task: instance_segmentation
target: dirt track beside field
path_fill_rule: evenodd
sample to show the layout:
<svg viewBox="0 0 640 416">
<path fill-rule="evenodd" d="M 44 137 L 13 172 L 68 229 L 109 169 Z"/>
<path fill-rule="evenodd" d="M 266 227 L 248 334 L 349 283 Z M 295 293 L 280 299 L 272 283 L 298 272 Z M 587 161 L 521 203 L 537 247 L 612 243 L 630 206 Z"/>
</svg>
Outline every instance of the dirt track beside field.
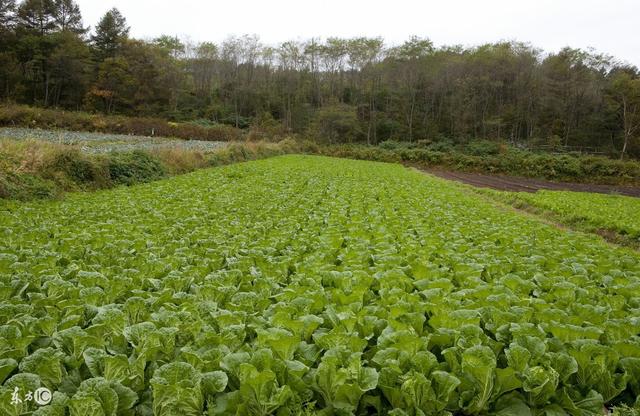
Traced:
<svg viewBox="0 0 640 416">
<path fill-rule="evenodd" d="M 560 191 L 558 190 L 581 192 L 589 192 L 609 194 L 618 194 L 636 197 L 640 197 L 640 188 L 636 187 L 594 184 L 586 184 L 555 182 L 541 180 L 521 177 L 502 175 L 491 175 L 475 173 L 455 172 L 436 169 L 422 169 L 423 171 L 445 179 L 459 181 L 473 186 L 515 192 L 535 192 L 542 189 Z"/>
</svg>

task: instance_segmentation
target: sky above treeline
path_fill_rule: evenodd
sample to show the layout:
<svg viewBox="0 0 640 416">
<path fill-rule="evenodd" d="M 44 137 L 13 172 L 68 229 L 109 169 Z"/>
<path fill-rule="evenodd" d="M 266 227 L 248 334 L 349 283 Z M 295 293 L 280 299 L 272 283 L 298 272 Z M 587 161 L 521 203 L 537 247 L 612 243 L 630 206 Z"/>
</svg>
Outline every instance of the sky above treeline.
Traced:
<svg viewBox="0 0 640 416">
<path fill-rule="evenodd" d="M 586 49 L 590 47 L 640 67 L 640 0 L 422 0 L 314 0 L 238 0 L 226 1 L 184 0 L 176 1 L 154 0 L 78 0 L 86 25 L 94 26 L 102 15 L 111 7 L 116 7 L 127 17 L 133 37 L 147 39 L 166 34 L 197 42 L 204 41 L 221 42 L 230 35 L 257 34 L 264 43 L 273 45 L 289 40 L 332 37 L 381 36 L 390 45 L 399 44 L 413 35 L 430 38 L 436 46 L 457 44 L 471 46 L 503 40 L 513 40 L 527 42 L 548 52 L 555 52 L 566 46 Z"/>
</svg>

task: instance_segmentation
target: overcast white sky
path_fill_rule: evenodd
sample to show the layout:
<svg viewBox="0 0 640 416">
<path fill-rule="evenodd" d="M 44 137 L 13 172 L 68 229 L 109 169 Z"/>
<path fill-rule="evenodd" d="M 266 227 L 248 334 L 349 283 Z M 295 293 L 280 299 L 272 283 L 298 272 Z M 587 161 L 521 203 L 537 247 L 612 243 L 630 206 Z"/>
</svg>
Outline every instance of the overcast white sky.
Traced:
<svg viewBox="0 0 640 416">
<path fill-rule="evenodd" d="M 134 37 L 151 38 L 162 34 L 175 35 L 197 41 L 209 41 L 220 42 L 230 35 L 257 34 L 264 43 L 275 44 L 287 40 L 334 36 L 344 37 L 365 36 L 381 36 L 390 44 L 397 44 L 413 35 L 430 38 L 437 46 L 454 44 L 473 45 L 502 40 L 516 40 L 528 42 L 547 51 L 556 51 L 565 46 L 585 48 L 592 47 L 640 67 L 640 0 L 384 0 L 315 0 L 228 0 L 224 1 L 184 0 L 173 1 L 151 0 L 78 0 L 86 25 L 94 26 L 101 16 L 111 7 L 118 7 L 128 20 Z"/>
</svg>

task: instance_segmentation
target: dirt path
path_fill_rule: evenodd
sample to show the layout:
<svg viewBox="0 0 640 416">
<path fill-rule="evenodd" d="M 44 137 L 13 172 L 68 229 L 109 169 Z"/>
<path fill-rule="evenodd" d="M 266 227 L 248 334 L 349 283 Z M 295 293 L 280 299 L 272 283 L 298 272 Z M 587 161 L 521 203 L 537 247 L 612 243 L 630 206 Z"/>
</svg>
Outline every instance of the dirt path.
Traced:
<svg viewBox="0 0 640 416">
<path fill-rule="evenodd" d="M 640 188 L 636 187 L 590 184 L 586 184 L 555 182 L 541 180 L 521 177 L 502 175 L 491 175 L 475 173 L 455 172 L 436 169 L 421 169 L 427 172 L 445 179 L 454 180 L 478 187 L 491 188 L 499 190 L 517 192 L 535 192 L 540 189 L 553 190 L 563 190 L 581 192 L 589 192 L 611 194 L 618 194 L 636 197 L 640 197 Z"/>
</svg>

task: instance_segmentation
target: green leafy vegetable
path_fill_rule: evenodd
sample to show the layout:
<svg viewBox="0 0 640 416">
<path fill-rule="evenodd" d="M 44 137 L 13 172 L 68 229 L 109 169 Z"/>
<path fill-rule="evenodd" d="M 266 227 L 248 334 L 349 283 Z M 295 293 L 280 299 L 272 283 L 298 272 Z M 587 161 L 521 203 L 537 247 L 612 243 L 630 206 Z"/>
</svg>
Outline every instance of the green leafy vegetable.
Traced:
<svg viewBox="0 0 640 416">
<path fill-rule="evenodd" d="M 602 415 L 603 406 L 634 407 L 640 392 L 640 257 L 636 252 L 607 245 L 595 237 L 566 232 L 512 212 L 506 212 L 457 185 L 394 165 L 306 156 L 289 156 L 207 170 L 150 184 L 98 193 L 69 195 L 65 200 L 27 203 L 0 201 L 0 411 L 2 415 L 68 416 L 73 415 L 324 415 L 381 414 L 415 416 L 448 415 Z M 54 391 L 52 403 L 41 407 L 32 401 L 10 404 L 16 386 L 22 395 L 44 386 Z"/>
</svg>

